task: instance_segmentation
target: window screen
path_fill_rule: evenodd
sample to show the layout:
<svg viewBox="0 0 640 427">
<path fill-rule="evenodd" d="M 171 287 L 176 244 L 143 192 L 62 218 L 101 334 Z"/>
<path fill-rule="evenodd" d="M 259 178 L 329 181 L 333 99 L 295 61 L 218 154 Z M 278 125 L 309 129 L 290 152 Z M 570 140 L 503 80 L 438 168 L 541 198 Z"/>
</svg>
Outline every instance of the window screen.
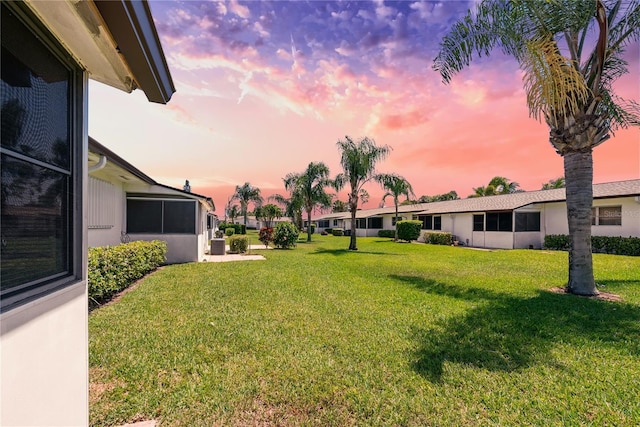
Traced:
<svg viewBox="0 0 640 427">
<path fill-rule="evenodd" d="M 196 201 L 160 200 L 127 199 L 127 233 L 134 233 L 165 234 L 195 234 L 196 230 Z"/>
<path fill-rule="evenodd" d="M 515 230 L 516 232 L 535 231 L 540 231 L 540 212 L 525 212 L 521 213 L 516 211 L 515 218 L 516 223 Z"/>
<path fill-rule="evenodd" d="M 622 206 L 610 206 L 608 207 L 598 207 L 598 225 L 622 225 L 622 214 L 621 216 Z"/>
<path fill-rule="evenodd" d="M 382 229 L 383 223 L 383 221 L 381 217 L 376 217 L 372 218 L 368 218 L 367 220 L 368 224 L 367 223 L 369 229 Z"/>
<path fill-rule="evenodd" d="M 441 230 L 441 216 L 434 216 L 433 219 L 433 230 Z"/>
<path fill-rule="evenodd" d="M 484 231 L 484 215 L 480 214 L 474 214 L 473 217 L 473 231 Z"/>
<path fill-rule="evenodd" d="M 486 231 L 503 231 L 510 232 L 513 230 L 512 223 L 512 212 L 488 212 L 486 215 Z"/>
<path fill-rule="evenodd" d="M 178 234 L 195 234 L 195 202 L 191 201 L 164 201 L 163 234 L 169 234 L 173 233 Z"/>
</svg>

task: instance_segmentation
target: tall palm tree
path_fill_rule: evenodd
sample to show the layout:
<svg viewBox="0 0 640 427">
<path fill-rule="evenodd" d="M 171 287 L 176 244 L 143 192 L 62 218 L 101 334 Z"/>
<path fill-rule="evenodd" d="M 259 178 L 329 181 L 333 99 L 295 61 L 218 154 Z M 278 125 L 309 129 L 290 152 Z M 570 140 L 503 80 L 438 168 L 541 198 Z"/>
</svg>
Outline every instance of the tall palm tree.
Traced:
<svg viewBox="0 0 640 427">
<path fill-rule="evenodd" d="M 248 208 L 249 203 L 253 202 L 255 206 L 259 206 L 263 203 L 263 198 L 261 197 L 259 188 L 252 186 L 249 182 L 245 182 L 242 186 L 236 186 L 235 192 L 232 197 L 234 200 L 238 200 L 240 204 L 241 213 L 244 219 L 245 228 L 247 224 Z"/>
<path fill-rule="evenodd" d="M 284 215 L 290 217 L 298 229 L 301 230 L 303 227 L 302 213 L 303 209 L 303 202 L 301 198 L 298 194 L 291 194 L 288 198 L 282 195 L 278 194 L 274 194 L 269 196 L 269 200 L 275 201 L 277 203 L 284 206 Z"/>
<path fill-rule="evenodd" d="M 521 0 L 508 2 L 501 0 L 485 0 L 454 25 L 441 42 L 441 49 L 434 62 L 434 69 L 440 73 L 445 83 L 449 82 L 454 74 L 468 65 L 475 55 L 487 55 L 499 45 L 504 53 L 515 58 L 525 72 L 523 78 L 530 115 L 537 119 L 543 118 L 549 127 L 549 141 L 559 155 L 563 157 L 570 242 L 567 291 L 578 295 L 594 295 L 598 293 L 594 282 L 591 243 L 591 210 L 593 198 L 593 166 L 592 149 L 608 140 L 615 128 L 640 125 L 640 106 L 637 102 L 621 100 L 613 91 L 613 82 L 628 71 L 623 55 L 625 47 L 640 38 L 640 3 L 636 0 L 592 0 L 588 1 L 556 0 Z M 591 43 L 592 35 L 596 43 Z"/>
<path fill-rule="evenodd" d="M 238 206 L 238 205 L 235 204 L 228 207 L 226 214 L 230 219 L 231 223 L 235 223 L 235 218 L 236 218 L 241 215 L 241 212 Z"/>
<path fill-rule="evenodd" d="M 296 194 L 303 202 L 304 209 L 307 214 L 307 242 L 311 242 L 311 215 L 316 206 L 327 207 L 331 206 L 332 197 L 324 189 L 333 184 L 329 177 L 329 169 L 323 162 L 311 162 L 307 167 L 305 171 L 301 173 L 290 173 L 284 179 L 285 188 L 292 194 Z"/>
<path fill-rule="evenodd" d="M 565 188 L 565 181 L 564 177 L 560 177 L 555 179 L 551 179 L 546 183 L 542 184 L 541 190 L 547 190 L 552 189 Z"/>
<path fill-rule="evenodd" d="M 395 209 L 395 230 L 394 241 L 398 240 L 397 224 L 398 218 L 398 214 L 399 196 L 404 195 L 408 201 L 411 196 L 415 197 L 411 184 L 402 176 L 395 174 L 381 174 L 377 176 L 377 180 L 386 191 L 382 198 L 383 204 L 387 197 L 393 197 Z"/>
<path fill-rule="evenodd" d="M 376 164 L 387 157 L 392 148 L 387 145 L 377 146 L 372 138 L 365 137 L 355 142 L 350 136 L 345 136 L 345 140 L 338 141 L 337 144 L 341 152 L 341 165 L 344 171 L 338 175 L 334 182 L 337 191 L 343 188 L 347 182 L 350 186 L 348 197 L 348 204 L 351 215 L 351 229 L 349 250 L 357 250 L 356 239 L 356 212 L 358 208 L 358 204 L 365 184 L 377 176 L 375 169 Z"/>
</svg>

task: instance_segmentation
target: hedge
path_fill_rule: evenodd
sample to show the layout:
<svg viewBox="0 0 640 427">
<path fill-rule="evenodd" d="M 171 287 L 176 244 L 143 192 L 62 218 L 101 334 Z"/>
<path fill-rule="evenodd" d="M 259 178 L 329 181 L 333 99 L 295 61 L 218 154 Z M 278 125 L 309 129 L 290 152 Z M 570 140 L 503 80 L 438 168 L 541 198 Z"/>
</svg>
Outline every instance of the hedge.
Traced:
<svg viewBox="0 0 640 427">
<path fill-rule="evenodd" d="M 410 242 L 419 238 L 421 233 L 422 221 L 414 220 L 404 220 L 396 222 L 396 227 L 398 234 L 398 239 Z"/>
<path fill-rule="evenodd" d="M 395 230 L 379 230 L 378 233 L 378 237 L 385 238 L 395 238 Z"/>
<path fill-rule="evenodd" d="M 423 235 L 425 243 L 437 245 L 451 245 L 453 242 L 451 233 L 447 232 L 430 231 L 426 231 Z"/>
<path fill-rule="evenodd" d="M 112 246 L 89 248 L 88 255 L 88 285 L 89 303 L 92 308 L 107 301 L 119 292 L 125 289 L 137 280 L 166 262 L 167 244 L 163 241 L 136 241 L 116 246 Z"/>
<path fill-rule="evenodd" d="M 592 236 L 592 251 L 598 253 L 602 253 L 635 256 L 640 256 L 640 238 L 636 237 L 624 237 L 618 236 L 614 237 L 608 236 Z M 570 240 L 568 235 L 546 235 L 544 241 L 544 248 L 552 250 L 568 250 L 570 245 Z"/>
<path fill-rule="evenodd" d="M 342 228 L 333 228 L 332 231 L 332 235 L 335 236 L 344 236 L 344 229 Z"/>
</svg>

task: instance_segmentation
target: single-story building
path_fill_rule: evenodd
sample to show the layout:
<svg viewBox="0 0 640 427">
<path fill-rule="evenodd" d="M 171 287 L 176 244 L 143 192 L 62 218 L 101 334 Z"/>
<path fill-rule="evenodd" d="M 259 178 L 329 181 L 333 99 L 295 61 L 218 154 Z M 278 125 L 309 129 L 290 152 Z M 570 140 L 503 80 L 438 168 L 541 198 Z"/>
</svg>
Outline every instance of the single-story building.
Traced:
<svg viewBox="0 0 640 427">
<path fill-rule="evenodd" d="M 422 221 L 422 229 L 449 232 L 463 245 L 486 248 L 541 248 L 547 234 L 568 234 L 568 228 L 565 189 L 552 189 L 420 204 L 399 206 L 398 216 L 403 219 L 416 219 Z M 640 237 L 640 180 L 629 180 L 593 185 L 592 234 L 598 236 Z M 356 215 L 356 232 L 358 236 L 377 236 L 379 229 L 393 230 L 395 225 L 395 207 L 359 210 Z M 339 226 L 346 230 L 350 228 L 350 213 L 329 214 L 314 218 L 317 225 L 316 231 Z"/>
<path fill-rule="evenodd" d="M 43 1 L 26 0 L 0 2 L 1 81 L 0 92 L 2 113 L 0 229 L 2 233 L 0 267 L 0 426 L 88 426 L 88 367 L 87 216 L 88 78 L 127 92 L 140 88 L 151 102 L 167 103 L 175 90 L 149 6 L 145 0 L 79 0 Z"/>
<path fill-rule="evenodd" d="M 158 183 L 89 136 L 88 171 L 89 175 L 88 196 L 88 247 L 116 245 L 123 241 L 146 240 L 162 240 L 168 242 L 167 263 L 195 262 L 203 259 L 215 227 L 215 218 L 212 213 L 215 207 L 211 198 Z"/>
</svg>

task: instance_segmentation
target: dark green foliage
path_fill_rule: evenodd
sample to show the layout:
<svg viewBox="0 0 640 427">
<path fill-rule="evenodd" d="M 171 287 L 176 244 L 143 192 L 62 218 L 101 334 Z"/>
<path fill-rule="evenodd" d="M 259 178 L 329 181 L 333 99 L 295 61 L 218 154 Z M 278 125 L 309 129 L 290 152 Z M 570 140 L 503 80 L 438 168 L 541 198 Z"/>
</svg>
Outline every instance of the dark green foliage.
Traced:
<svg viewBox="0 0 640 427">
<path fill-rule="evenodd" d="M 293 224 L 289 222 L 282 222 L 277 224 L 274 230 L 274 234 L 273 239 L 274 245 L 279 248 L 286 249 L 296 246 L 299 234 L 297 227 Z"/>
<path fill-rule="evenodd" d="M 334 229 L 331 228 L 326 228 L 324 231 L 328 234 L 332 234 L 332 230 Z"/>
<path fill-rule="evenodd" d="M 234 235 L 230 237 L 229 242 L 230 251 L 236 253 L 245 253 L 248 248 L 248 237 L 239 235 Z"/>
<path fill-rule="evenodd" d="M 606 236 L 591 236 L 592 246 L 592 251 L 598 253 L 604 253 L 620 255 L 640 256 L 640 238 L 636 237 Z M 569 235 L 546 235 L 544 241 L 544 248 L 552 250 L 569 250 Z"/>
<path fill-rule="evenodd" d="M 428 231 L 424 233 L 424 239 L 425 243 L 433 244 L 438 245 L 452 245 L 452 237 L 451 233 L 447 232 Z"/>
<path fill-rule="evenodd" d="M 422 222 L 417 220 L 407 220 L 403 221 L 398 221 L 396 224 L 398 239 L 403 240 L 410 242 L 418 239 L 421 232 Z"/>
<path fill-rule="evenodd" d="M 88 253 L 88 284 L 89 304 L 92 308 L 107 301 L 117 293 L 125 289 L 135 281 L 165 262 L 166 260 L 167 244 L 163 241 L 134 241 L 134 242 L 113 246 L 89 248 Z"/>
<path fill-rule="evenodd" d="M 227 226 L 227 228 L 225 228 L 225 235 L 228 236 L 233 236 L 235 233 L 235 227 L 231 226 Z"/>
<path fill-rule="evenodd" d="M 379 230 L 378 233 L 378 237 L 385 238 L 395 238 L 395 230 Z"/>
<path fill-rule="evenodd" d="M 344 230 L 343 228 L 335 227 L 337 228 L 333 228 L 332 231 L 333 236 L 344 236 Z"/>
</svg>

